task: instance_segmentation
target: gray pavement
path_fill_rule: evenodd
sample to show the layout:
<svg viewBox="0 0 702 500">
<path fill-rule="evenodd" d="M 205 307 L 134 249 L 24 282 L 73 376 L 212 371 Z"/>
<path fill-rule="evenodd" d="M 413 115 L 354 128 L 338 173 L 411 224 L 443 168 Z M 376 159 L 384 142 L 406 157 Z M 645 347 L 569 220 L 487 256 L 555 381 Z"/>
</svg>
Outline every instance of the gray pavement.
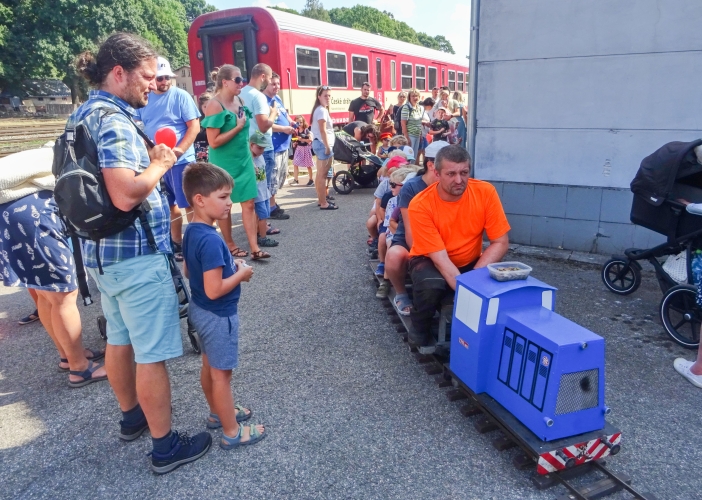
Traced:
<svg viewBox="0 0 702 500">
<path fill-rule="evenodd" d="M 39 323 L 18 327 L 16 320 L 34 308 L 24 290 L 0 288 L 0 468 L 0 498 L 369 498 L 548 499 L 564 492 L 560 487 L 540 493 L 528 481 L 532 472 L 518 471 L 510 464 L 516 450 L 499 453 L 490 444 L 494 435 L 479 435 L 459 411 L 460 403 L 451 403 L 410 354 L 374 294 L 375 286 L 367 262 L 364 221 L 372 202 L 372 190 L 361 190 L 339 199 L 340 211 L 323 213 L 316 208 L 313 188 L 285 188 L 280 199 L 293 218 L 274 223 L 284 231 L 269 263 L 255 263 L 255 277 L 244 287 L 241 301 L 240 368 L 235 371 L 233 386 L 238 400 L 254 409 L 254 421 L 266 424 L 270 437 L 251 448 L 226 452 L 215 447 L 201 460 L 160 478 L 147 471 L 148 435 L 130 444 L 117 440 L 119 412 L 108 384 L 103 383 L 76 390 L 67 388 L 66 375 L 56 372 L 57 354 Z M 668 341 L 655 313 L 661 296 L 651 272 L 645 272 L 641 289 L 627 298 L 607 293 L 599 278 L 599 266 L 524 247 L 515 248 L 511 256 L 530 264 L 536 277 L 559 288 L 556 311 L 607 338 L 606 402 L 613 410 L 610 421 L 623 431 L 623 452 L 608 461 L 613 470 L 630 474 L 636 486 L 652 491 L 661 499 L 702 498 L 702 480 L 697 472 L 702 455 L 694 444 L 701 442 L 700 391 L 677 375 L 671 366 L 674 357 L 694 355 Z M 174 427 L 194 433 L 203 430 L 207 409 L 198 380 L 200 359 L 185 343 L 185 355 L 168 363 L 173 387 Z M 100 308 L 99 304 L 81 309 L 86 346 L 102 346 L 95 325 Z M 238 223 L 234 240 L 246 241 Z"/>
</svg>

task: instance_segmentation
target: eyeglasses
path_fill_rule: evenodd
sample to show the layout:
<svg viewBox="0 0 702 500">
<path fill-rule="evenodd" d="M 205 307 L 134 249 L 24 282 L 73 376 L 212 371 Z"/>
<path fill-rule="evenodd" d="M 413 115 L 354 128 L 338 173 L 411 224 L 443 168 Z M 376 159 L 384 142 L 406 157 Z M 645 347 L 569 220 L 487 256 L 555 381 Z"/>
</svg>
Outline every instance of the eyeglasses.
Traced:
<svg viewBox="0 0 702 500">
<path fill-rule="evenodd" d="M 389 184 L 391 188 L 394 188 L 403 186 L 403 183 L 399 183 L 391 182 Z"/>
<path fill-rule="evenodd" d="M 171 80 L 171 76 L 167 75 L 163 76 L 160 76 L 156 77 L 156 79 L 158 82 L 169 81 Z"/>
</svg>

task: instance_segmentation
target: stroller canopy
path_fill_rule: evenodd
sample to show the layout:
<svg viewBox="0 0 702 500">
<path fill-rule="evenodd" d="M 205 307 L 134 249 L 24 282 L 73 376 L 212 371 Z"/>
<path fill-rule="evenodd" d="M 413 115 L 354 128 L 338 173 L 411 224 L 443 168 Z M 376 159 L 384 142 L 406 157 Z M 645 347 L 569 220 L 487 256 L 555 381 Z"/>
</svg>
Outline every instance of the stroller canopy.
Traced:
<svg viewBox="0 0 702 500">
<path fill-rule="evenodd" d="M 661 205 L 671 194 L 675 182 L 702 172 L 702 166 L 697 161 L 694 148 L 702 144 L 702 139 L 690 142 L 669 142 L 643 160 L 637 173 L 630 186 L 633 193 L 642 197 L 649 203 L 655 206 Z"/>
</svg>

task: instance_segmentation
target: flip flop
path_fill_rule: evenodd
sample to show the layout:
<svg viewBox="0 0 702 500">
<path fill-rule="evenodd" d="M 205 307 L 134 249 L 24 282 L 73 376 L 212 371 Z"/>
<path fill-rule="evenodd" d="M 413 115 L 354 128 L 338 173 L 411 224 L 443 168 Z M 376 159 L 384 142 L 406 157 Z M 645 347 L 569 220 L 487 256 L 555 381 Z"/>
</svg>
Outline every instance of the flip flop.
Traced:
<svg viewBox="0 0 702 500">
<path fill-rule="evenodd" d="M 245 446 L 254 444 L 260 441 L 266 437 L 268 433 L 265 430 L 262 434 L 257 430 L 255 424 L 249 424 L 250 438 L 248 441 L 242 442 L 241 439 L 244 426 L 240 424 L 238 434 L 234 437 L 229 437 L 223 434 L 220 443 L 220 449 L 229 450 L 241 446 Z"/>
<path fill-rule="evenodd" d="M 96 364 L 92 361 L 90 361 L 87 369 L 83 371 L 70 371 L 68 374 L 81 377 L 83 380 L 78 382 L 74 382 L 69 379 L 68 385 L 72 388 L 79 388 L 84 386 L 90 384 L 101 381 L 107 380 L 108 376 L 93 377 L 93 373 L 101 367 L 103 366 Z"/>
<path fill-rule="evenodd" d="M 329 203 L 327 207 L 323 207 L 319 206 L 320 210 L 337 210 L 339 207 L 336 205 L 330 202 Z"/>
<path fill-rule="evenodd" d="M 244 422 L 250 419 L 254 411 L 250 410 L 248 414 L 246 414 L 246 408 L 236 403 L 235 408 L 237 410 L 236 419 L 237 422 L 240 423 Z M 217 429 L 222 427 L 219 417 L 215 413 L 210 413 L 206 424 L 208 429 Z"/>
<path fill-rule="evenodd" d="M 92 354 L 85 357 L 90 361 L 99 361 L 105 357 L 105 351 L 97 351 L 87 348 L 84 349 L 87 350 Z M 71 368 L 63 368 L 59 365 L 63 363 L 69 364 L 67 358 L 60 358 L 60 361 L 58 368 L 60 372 L 68 372 Z"/>
</svg>

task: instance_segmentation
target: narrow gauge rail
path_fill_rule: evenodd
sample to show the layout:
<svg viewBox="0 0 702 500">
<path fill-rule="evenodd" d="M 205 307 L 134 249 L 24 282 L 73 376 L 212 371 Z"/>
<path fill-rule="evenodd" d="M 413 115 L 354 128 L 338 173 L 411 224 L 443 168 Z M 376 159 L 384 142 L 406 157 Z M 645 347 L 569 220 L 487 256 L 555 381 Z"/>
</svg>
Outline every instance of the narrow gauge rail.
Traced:
<svg viewBox="0 0 702 500">
<path fill-rule="evenodd" d="M 475 429 L 481 434 L 500 430 L 501 435 L 492 440 L 493 446 L 501 452 L 518 446 L 522 452 L 514 457 L 513 464 L 519 470 L 536 470 L 531 479 L 536 489 L 543 490 L 561 483 L 569 492 L 558 496 L 555 500 L 595 500 L 625 489 L 636 500 L 657 500 L 653 494 L 636 490 L 631 485 L 631 478 L 624 473 L 616 474 L 606 467 L 605 459 L 596 459 L 577 466 L 572 457 L 560 456 L 566 463 L 566 469 L 544 474 L 544 470 L 539 471 L 541 457 L 552 450 L 601 439 L 600 443 L 609 449 L 609 455 L 616 455 L 620 449 L 621 433 L 607 422 L 604 429 L 550 442 L 543 442 L 494 399 L 486 394 L 476 394 L 452 373 L 449 366 L 448 350 L 439 344 L 432 354 L 422 354 L 415 347 L 409 346 L 418 363 L 425 365 L 425 372 L 436 377 L 436 384 L 441 388 L 454 387 L 446 393 L 449 401 L 467 401 L 460 411 L 466 417 L 478 416 L 474 423 Z M 394 303 L 395 291 L 391 288 L 389 295 L 382 303 L 404 341 L 408 342 L 409 317 L 400 315 Z M 576 486 L 572 481 L 590 473 L 599 473 L 605 477 L 582 486 Z M 375 274 L 378 260 L 370 260 L 370 267 L 379 284 L 379 279 Z M 611 442 L 602 436 L 614 436 Z"/>
</svg>

